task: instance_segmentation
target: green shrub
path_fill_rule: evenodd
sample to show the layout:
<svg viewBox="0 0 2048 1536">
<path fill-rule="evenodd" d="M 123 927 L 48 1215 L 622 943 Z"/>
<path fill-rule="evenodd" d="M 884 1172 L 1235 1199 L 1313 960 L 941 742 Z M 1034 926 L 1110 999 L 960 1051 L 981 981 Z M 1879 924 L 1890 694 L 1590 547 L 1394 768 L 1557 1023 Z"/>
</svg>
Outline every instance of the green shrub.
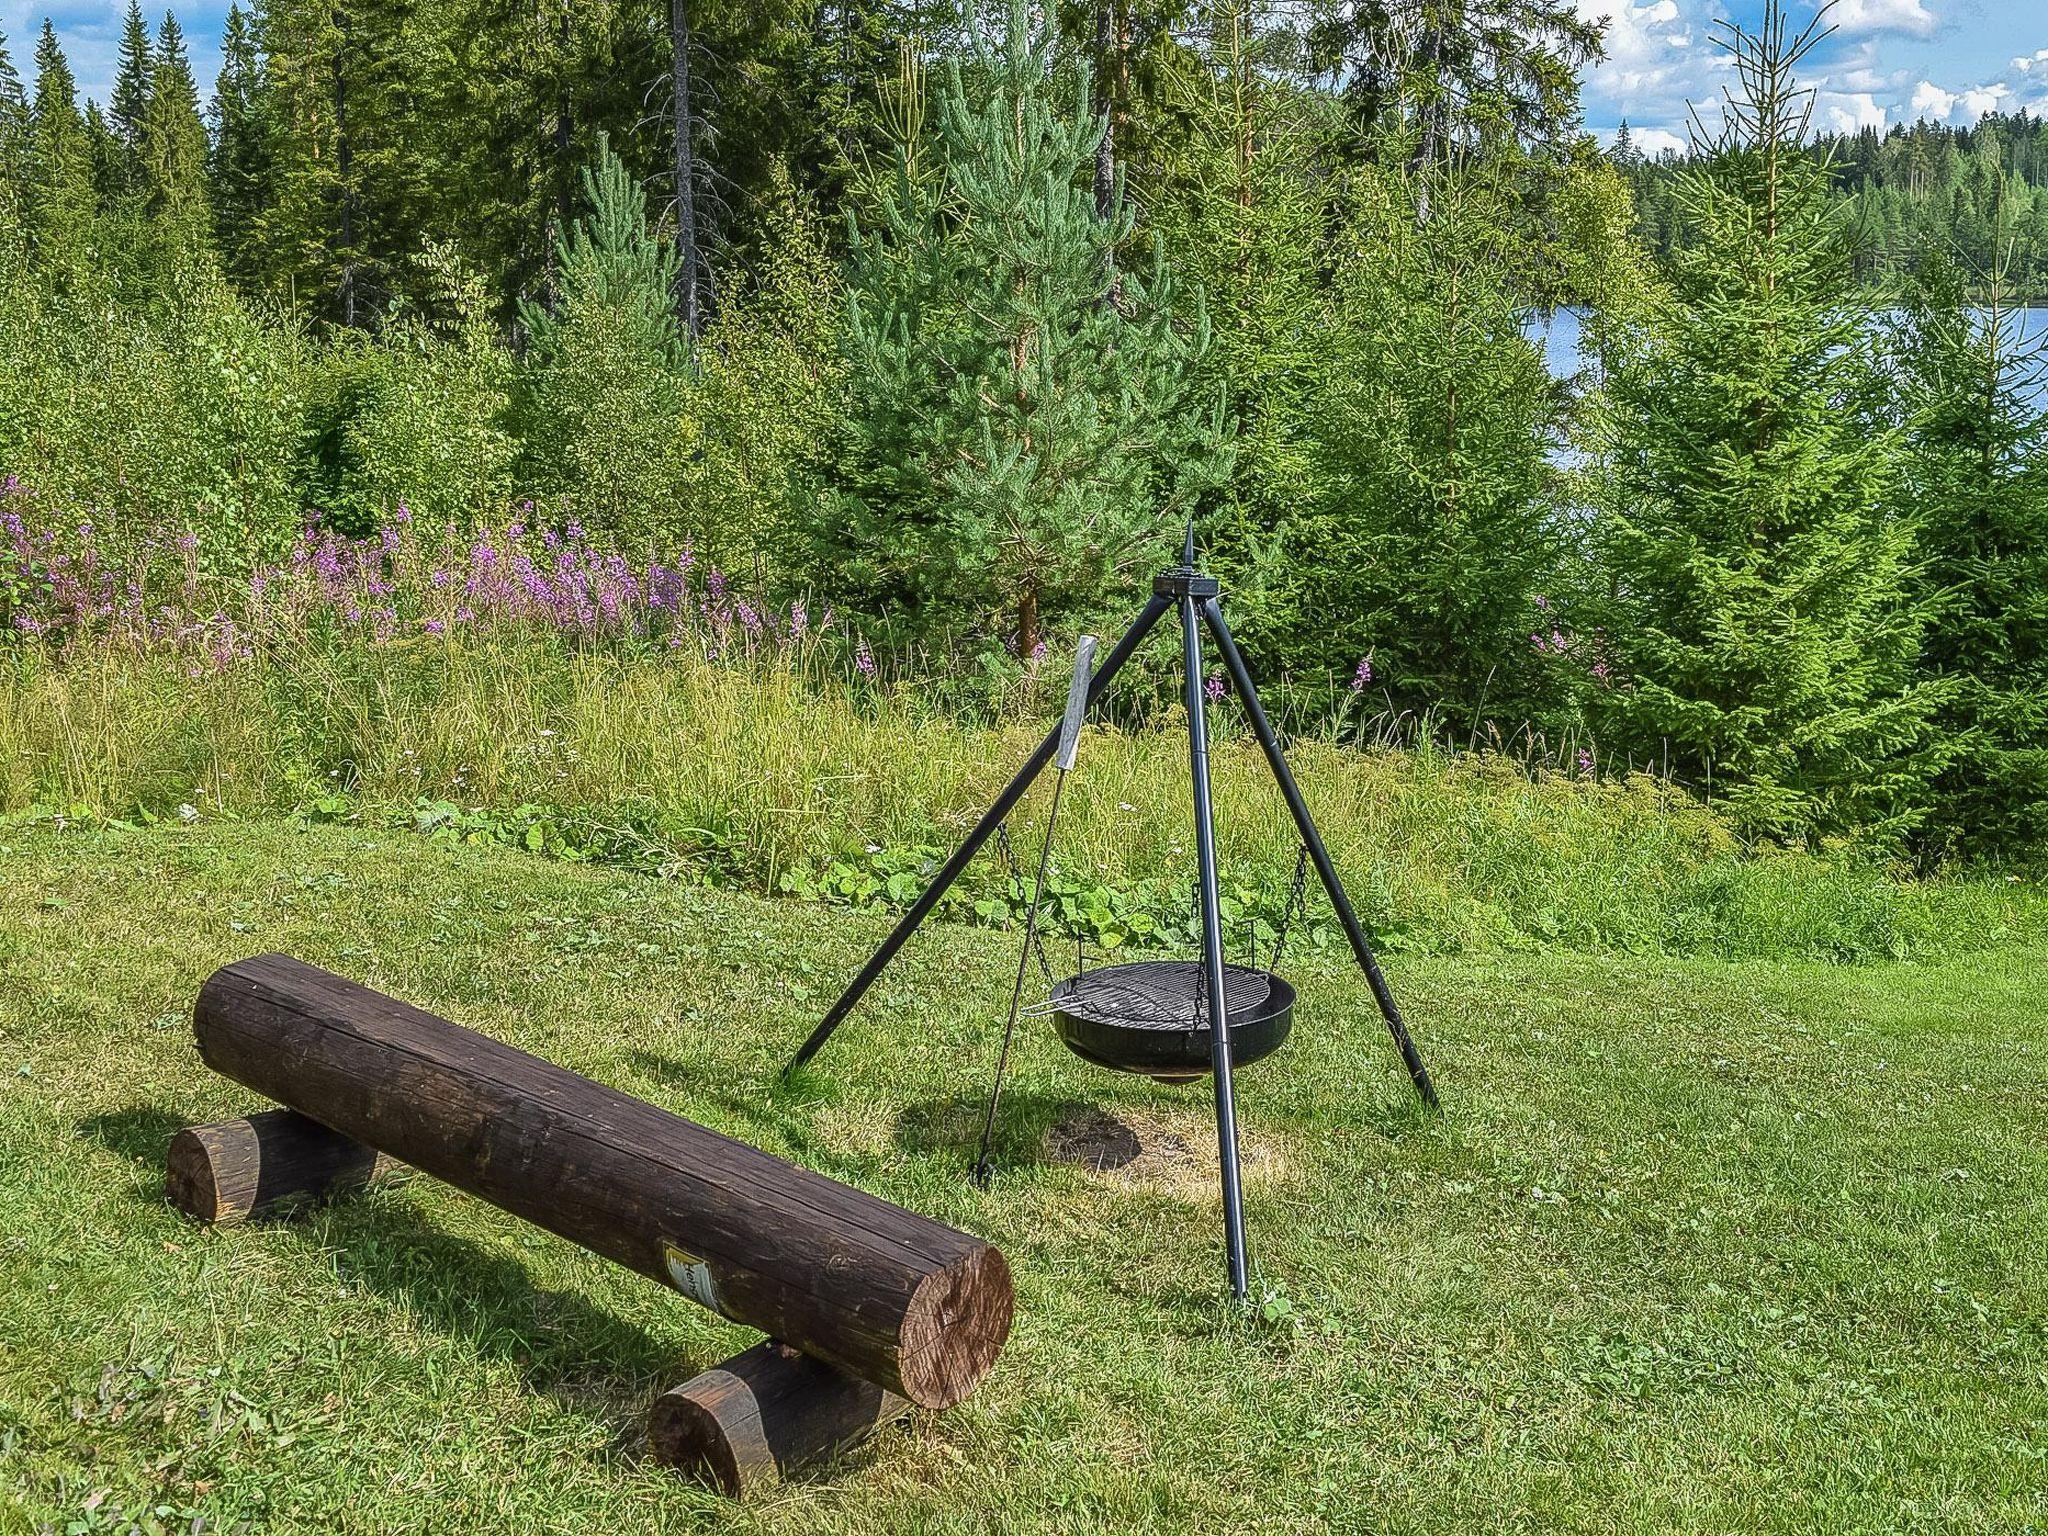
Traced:
<svg viewBox="0 0 2048 1536">
<path fill-rule="evenodd" d="M 226 574 L 281 555 L 302 522 L 300 490 L 304 469 L 304 397 L 312 356 L 296 326 L 261 315 L 210 277 L 194 276 L 158 309 L 128 310 L 50 291 L 32 282 L 0 280 L 0 467 L 48 497 L 73 503 L 115 547 L 173 529 L 195 534 L 202 565 Z"/>
</svg>

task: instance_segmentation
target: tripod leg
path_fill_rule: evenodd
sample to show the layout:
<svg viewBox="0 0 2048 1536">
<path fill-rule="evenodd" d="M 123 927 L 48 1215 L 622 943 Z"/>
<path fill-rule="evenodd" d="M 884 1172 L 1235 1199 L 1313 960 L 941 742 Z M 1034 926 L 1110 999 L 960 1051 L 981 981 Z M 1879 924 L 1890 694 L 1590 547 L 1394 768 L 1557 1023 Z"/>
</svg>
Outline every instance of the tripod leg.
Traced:
<svg viewBox="0 0 2048 1536">
<path fill-rule="evenodd" d="M 828 1012 L 784 1070 L 784 1078 L 811 1060 L 965 869 L 981 847 L 1055 755 L 1061 727 L 1055 726 L 1001 793 Z M 1087 706 L 1092 710 L 1114 677 L 1172 605 L 1165 599 L 1154 596 L 1093 674 L 1088 687 Z"/>
<path fill-rule="evenodd" d="M 1418 1094 L 1432 1110 L 1440 1105 L 1427 1068 L 1412 1040 L 1366 936 L 1305 803 L 1261 703 L 1248 668 L 1231 635 L 1218 602 L 1212 598 L 1202 603 L 1203 616 L 1215 639 L 1230 677 L 1324 888 L 1329 897 Z"/>
<path fill-rule="evenodd" d="M 1195 597 L 1183 596 L 1180 601 L 1186 710 L 1188 721 L 1202 928 L 1202 947 L 1212 1031 L 1212 1076 L 1218 1129 L 1221 1184 L 1229 1278 L 1234 1296 L 1242 1303 L 1249 1295 L 1228 1017 L 1225 1002 L 1224 970 L 1200 641 L 1200 622 Z"/>
</svg>

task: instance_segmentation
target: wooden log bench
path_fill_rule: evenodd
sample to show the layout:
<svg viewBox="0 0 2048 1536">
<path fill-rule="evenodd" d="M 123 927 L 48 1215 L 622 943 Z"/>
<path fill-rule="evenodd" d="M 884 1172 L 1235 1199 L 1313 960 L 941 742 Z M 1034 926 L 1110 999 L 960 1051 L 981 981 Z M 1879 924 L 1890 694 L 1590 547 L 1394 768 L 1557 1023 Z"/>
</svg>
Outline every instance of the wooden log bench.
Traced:
<svg viewBox="0 0 2048 1536">
<path fill-rule="evenodd" d="M 813 1172 L 341 977 L 282 955 L 263 955 L 222 968 L 203 985 L 195 1009 L 195 1037 L 207 1065 L 287 1108 L 179 1133 L 168 1160 L 167 1192 L 195 1220 L 227 1224 L 365 1187 L 408 1166 L 434 1176 L 649 1277 L 772 1339 L 662 1395 L 650 1415 L 650 1444 L 658 1457 L 699 1470 L 736 1495 L 769 1485 L 795 1467 L 843 1448 L 911 1405 L 940 1410 L 960 1401 L 990 1369 L 1008 1336 L 1013 1307 L 1012 1279 L 1000 1251 L 970 1235 Z"/>
</svg>

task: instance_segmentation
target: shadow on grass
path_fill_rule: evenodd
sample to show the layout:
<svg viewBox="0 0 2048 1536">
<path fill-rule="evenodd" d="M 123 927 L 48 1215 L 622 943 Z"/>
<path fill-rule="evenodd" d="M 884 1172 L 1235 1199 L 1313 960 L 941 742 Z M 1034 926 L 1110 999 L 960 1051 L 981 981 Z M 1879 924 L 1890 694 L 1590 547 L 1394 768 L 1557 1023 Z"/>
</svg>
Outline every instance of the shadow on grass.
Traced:
<svg viewBox="0 0 2048 1536">
<path fill-rule="evenodd" d="M 637 1048 L 627 1052 L 627 1060 L 636 1072 L 684 1096 L 682 1107 L 671 1111 L 687 1115 L 691 1104 L 713 1104 L 747 1128 L 743 1138 L 761 1145 L 766 1140 L 763 1131 L 781 1140 L 797 1158 L 813 1165 L 834 1160 L 815 1138 L 808 1109 L 835 1096 L 814 1084 L 792 1087 L 770 1078 L 765 1102 L 733 1091 L 731 1066 L 722 1063 L 685 1061 L 661 1052 Z"/>
<path fill-rule="evenodd" d="M 1068 1095 L 1056 1095 L 1024 1090 L 1007 1090 L 1001 1097 L 989 1154 L 998 1170 L 1046 1164 L 1048 1139 L 1056 1126 L 1087 1110 L 1087 1104 Z M 895 1139 L 900 1149 L 917 1155 L 972 1159 L 978 1148 L 988 1104 L 983 1095 L 955 1095 L 917 1102 L 905 1107 L 898 1118 Z M 1135 1155 L 1136 1143 L 1133 1137 L 1130 1155 Z"/>
<path fill-rule="evenodd" d="M 615 1456 L 636 1461 L 643 1450 L 644 1414 L 654 1393 L 696 1375 L 709 1361 L 681 1357 L 674 1347 L 572 1292 L 538 1287 L 524 1263 L 437 1227 L 398 1187 L 314 1206 L 287 1207 L 259 1221 L 262 1226 L 291 1233 L 309 1249 L 329 1255 L 338 1277 L 422 1318 L 434 1328 L 516 1368 L 525 1384 L 606 1430 Z M 156 1106 L 140 1105 L 81 1119 L 81 1134 L 161 1175 L 169 1141 L 188 1121 Z"/>
<path fill-rule="evenodd" d="M 171 1139 L 191 1122 L 156 1105 L 135 1105 L 124 1109 L 89 1116 L 78 1123 L 82 1135 L 135 1162 L 161 1171 Z"/>
</svg>

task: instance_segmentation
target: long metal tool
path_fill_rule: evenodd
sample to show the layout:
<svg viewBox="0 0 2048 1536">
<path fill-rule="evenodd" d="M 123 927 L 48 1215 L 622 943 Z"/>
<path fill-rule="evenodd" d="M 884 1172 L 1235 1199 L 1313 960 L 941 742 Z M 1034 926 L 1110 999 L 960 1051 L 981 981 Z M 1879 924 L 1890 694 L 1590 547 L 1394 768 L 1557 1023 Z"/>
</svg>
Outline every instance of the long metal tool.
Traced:
<svg viewBox="0 0 2048 1536">
<path fill-rule="evenodd" d="M 809 1061 L 831 1036 L 964 870 L 1055 754 L 1063 726 L 1052 729 L 974 827 L 810 1035 L 782 1074 L 786 1078 Z M 1089 681 L 1085 707 L 1092 711 L 1114 678 L 1171 607 L 1171 601 L 1156 592 Z"/>
<path fill-rule="evenodd" d="M 1027 913 L 1026 926 L 999 1056 L 972 1176 L 977 1185 L 986 1185 L 991 1175 L 990 1146 L 1029 962 L 1036 940 L 1055 828 L 1066 781 L 1076 762 L 1080 734 L 1087 712 L 1090 679 L 1097 645 L 1096 637 L 1084 635 L 1079 640 L 1054 760 L 1056 778 Z"/>
</svg>

